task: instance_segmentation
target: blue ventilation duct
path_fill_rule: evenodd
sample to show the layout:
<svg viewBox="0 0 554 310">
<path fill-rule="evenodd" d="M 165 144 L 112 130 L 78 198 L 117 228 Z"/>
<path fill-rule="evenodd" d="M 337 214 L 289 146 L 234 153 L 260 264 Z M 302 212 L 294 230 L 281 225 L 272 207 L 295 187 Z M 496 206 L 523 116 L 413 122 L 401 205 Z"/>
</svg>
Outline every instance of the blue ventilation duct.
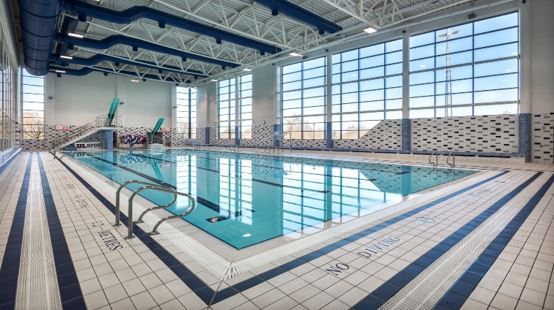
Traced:
<svg viewBox="0 0 554 310">
<path fill-rule="evenodd" d="M 52 62 L 62 66 L 66 66 L 69 64 L 76 64 L 86 66 L 93 66 L 103 61 L 109 61 L 115 63 L 119 63 L 132 65 L 136 66 L 179 73 L 183 74 L 187 74 L 196 77 L 208 77 L 209 75 L 205 74 L 200 71 L 195 70 L 191 70 L 183 71 L 179 67 L 171 66 L 166 65 L 162 67 L 157 66 L 155 63 L 140 60 L 140 62 L 135 61 L 102 54 L 98 54 L 88 58 L 74 57 L 71 59 L 51 59 Z"/>
<path fill-rule="evenodd" d="M 189 31 L 212 37 L 219 43 L 221 40 L 259 50 L 261 54 L 268 53 L 276 53 L 282 50 L 277 47 L 232 33 L 218 29 L 193 21 L 182 18 L 144 6 L 136 6 L 123 11 L 116 11 L 82 2 L 72 1 L 63 5 L 63 10 L 76 14 L 80 20 L 84 20 L 87 16 L 110 22 L 120 24 L 129 24 L 136 20 L 143 19 L 149 19 L 157 22 L 162 29 L 166 24 Z"/>
<path fill-rule="evenodd" d="M 239 64 L 227 61 L 207 57 L 200 55 L 190 53 L 167 47 L 159 45 L 146 41 L 121 35 L 112 35 L 101 40 L 97 40 L 86 38 L 77 38 L 69 37 L 66 35 L 61 35 L 56 39 L 60 42 L 66 44 L 79 46 L 101 50 L 107 49 L 118 44 L 130 46 L 135 50 L 140 48 L 156 52 L 180 57 L 184 59 L 188 58 L 200 61 L 219 65 L 223 67 L 229 67 L 234 68 L 239 66 Z"/>
<path fill-rule="evenodd" d="M 121 70 L 117 72 L 107 72 L 106 70 L 102 70 L 97 68 L 84 67 L 80 69 L 69 69 L 61 67 L 53 67 L 53 66 L 49 68 L 52 70 L 62 70 L 66 72 L 62 74 L 77 76 L 84 76 L 89 74 L 93 72 L 98 72 L 112 74 L 117 74 L 128 75 L 137 78 L 145 78 L 154 80 L 165 81 L 170 81 L 176 83 L 182 83 L 171 76 L 167 80 L 163 80 L 157 75 L 151 74 L 147 74 L 139 76 L 135 72 L 131 71 Z"/>
<path fill-rule="evenodd" d="M 323 18 L 318 15 L 307 10 L 299 6 L 289 2 L 285 0 L 256 0 L 256 2 L 271 9 L 273 16 L 277 15 L 281 12 L 285 15 L 297 20 L 303 23 L 309 24 L 314 26 L 318 29 L 320 33 L 328 32 L 330 33 L 334 33 L 342 30 L 342 27 L 328 20 Z"/>
<path fill-rule="evenodd" d="M 24 60 L 25 66 L 28 72 L 34 75 L 41 76 L 48 73 L 48 64 L 53 47 L 57 29 L 57 22 L 60 11 L 60 4 L 59 0 L 19 0 L 19 4 L 21 15 L 21 22 Z"/>
</svg>

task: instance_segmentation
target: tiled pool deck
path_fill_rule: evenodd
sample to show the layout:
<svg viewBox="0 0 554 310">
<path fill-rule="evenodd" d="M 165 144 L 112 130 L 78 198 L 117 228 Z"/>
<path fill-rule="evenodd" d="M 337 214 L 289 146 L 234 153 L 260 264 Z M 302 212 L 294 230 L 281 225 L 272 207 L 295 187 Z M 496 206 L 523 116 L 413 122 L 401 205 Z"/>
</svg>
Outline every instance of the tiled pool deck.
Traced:
<svg viewBox="0 0 554 310">
<path fill-rule="evenodd" d="M 473 167 L 494 168 L 391 207 L 390 212 L 375 220 L 369 220 L 349 230 L 340 231 L 273 259 L 265 257 L 260 265 L 250 268 L 238 263 L 249 258 L 241 255 L 226 258 L 227 268 L 212 268 L 177 242 L 174 228 L 153 237 L 147 234 L 150 222 L 135 228 L 137 238 L 126 240 L 126 227 L 113 227 L 114 197 L 102 194 L 105 190 L 78 171 L 69 159 L 56 160 L 48 153 L 22 153 L 0 171 L 0 309 L 98 309 L 206 309 L 258 309 L 377 309 L 456 309 L 460 308 L 475 309 L 554 309 L 554 229 L 551 225 L 554 217 L 554 165 L 526 164 L 508 161 L 458 162 Z M 314 152 L 320 157 L 340 156 L 345 159 L 370 160 L 383 159 L 351 155 Z M 388 160 L 404 161 L 420 159 L 389 155 Z"/>
</svg>

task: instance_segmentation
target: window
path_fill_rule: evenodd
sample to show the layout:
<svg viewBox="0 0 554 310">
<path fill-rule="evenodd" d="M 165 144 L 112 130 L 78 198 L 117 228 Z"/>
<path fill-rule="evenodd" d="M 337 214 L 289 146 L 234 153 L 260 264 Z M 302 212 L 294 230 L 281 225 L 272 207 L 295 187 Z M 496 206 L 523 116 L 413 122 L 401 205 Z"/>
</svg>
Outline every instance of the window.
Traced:
<svg viewBox="0 0 554 310">
<path fill-rule="evenodd" d="M 283 135 L 284 139 L 323 139 L 325 131 L 325 106 L 326 84 L 326 57 L 321 57 L 315 59 L 289 65 L 282 67 L 281 77 L 282 103 L 282 113 Z"/>
<path fill-rule="evenodd" d="M 16 89 L 17 70 L 15 66 L 15 61 L 12 61 L 10 50 L 9 41 L 4 38 L 2 26 L 0 24 L 0 154 L 15 147 L 16 130 L 18 118 L 18 104 L 16 104 L 15 87 Z M 2 157 L 0 156 L 0 164 L 2 164 Z"/>
<path fill-rule="evenodd" d="M 240 139 L 252 139 L 252 125 L 253 127 L 252 118 L 252 75 L 250 74 L 248 75 L 241 76 L 238 78 L 239 86 L 239 93 L 240 119 Z"/>
<path fill-rule="evenodd" d="M 23 109 L 23 139 L 36 139 L 34 140 L 44 139 L 44 78 L 42 77 L 34 76 L 30 74 L 23 68 L 21 70 L 21 94 Z"/>
<path fill-rule="evenodd" d="M 358 139 L 383 119 L 393 119 L 402 118 L 402 40 L 396 40 L 339 53 L 332 56 L 332 107 L 333 139 Z"/>
<path fill-rule="evenodd" d="M 196 88 L 176 87 L 176 100 L 177 106 L 176 119 L 177 133 L 184 139 L 188 138 L 192 139 L 196 138 Z"/>
<path fill-rule="evenodd" d="M 465 116 L 491 114 L 517 113 L 519 100 L 518 89 L 519 70 L 518 55 L 518 12 L 455 26 L 410 37 L 410 118 L 426 117 Z"/>
<path fill-rule="evenodd" d="M 219 135 L 219 139 L 235 139 L 235 117 L 236 95 L 235 78 L 228 79 L 218 82 L 218 117 Z"/>
</svg>

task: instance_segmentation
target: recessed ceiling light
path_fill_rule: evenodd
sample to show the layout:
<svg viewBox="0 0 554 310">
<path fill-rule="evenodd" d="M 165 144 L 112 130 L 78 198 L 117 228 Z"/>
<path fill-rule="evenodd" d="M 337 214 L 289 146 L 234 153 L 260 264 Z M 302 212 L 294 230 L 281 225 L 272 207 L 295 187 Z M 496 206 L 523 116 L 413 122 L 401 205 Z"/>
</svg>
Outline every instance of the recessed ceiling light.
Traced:
<svg viewBox="0 0 554 310">
<path fill-rule="evenodd" d="M 69 34 L 68 32 L 68 36 L 78 38 L 82 38 L 85 36 L 82 34 L 74 33 L 70 32 Z"/>
<path fill-rule="evenodd" d="M 73 56 L 63 55 L 61 55 L 60 58 L 65 59 L 69 59 L 69 60 L 73 59 Z"/>
<path fill-rule="evenodd" d="M 301 54 L 297 52 L 293 52 L 289 53 L 290 56 L 297 57 L 302 57 L 302 54 Z"/>
<path fill-rule="evenodd" d="M 249 68 L 244 68 L 243 71 L 249 72 L 252 70 Z"/>
<path fill-rule="evenodd" d="M 365 32 L 369 34 L 374 33 L 377 31 L 375 28 L 372 27 L 368 27 L 364 29 L 364 33 Z"/>
<path fill-rule="evenodd" d="M 54 72 L 62 74 L 65 74 L 67 72 L 64 70 L 57 70 L 59 69 L 55 70 Z"/>
<path fill-rule="evenodd" d="M 130 81 L 134 83 L 137 83 L 141 81 L 138 79 L 131 79 Z"/>
</svg>

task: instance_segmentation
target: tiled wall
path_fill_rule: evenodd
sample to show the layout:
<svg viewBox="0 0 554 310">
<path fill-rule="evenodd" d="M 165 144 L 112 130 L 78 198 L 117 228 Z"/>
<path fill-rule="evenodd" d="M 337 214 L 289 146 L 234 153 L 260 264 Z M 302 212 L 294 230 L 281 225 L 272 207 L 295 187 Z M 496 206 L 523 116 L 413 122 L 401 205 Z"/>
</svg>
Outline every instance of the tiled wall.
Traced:
<svg viewBox="0 0 554 310">
<path fill-rule="evenodd" d="M 536 114 L 532 115 L 532 161 L 537 162 L 554 163 L 554 112 L 549 114 Z"/>
<path fill-rule="evenodd" d="M 474 153 L 493 153 L 518 154 L 518 115 L 495 115 L 493 116 L 458 117 L 444 118 L 414 119 L 411 126 L 412 134 L 412 151 L 448 151 Z"/>
<path fill-rule="evenodd" d="M 411 120 L 411 143 L 412 151 L 449 151 L 473 153 L 518 154 L 518 115 L 497 115 L 488 116 L 417 119 Z M 380 150 L 400 151 L 402 142 L 402 129 L 401 120 L 384 120 L 359 139 L 355 140 L 333 140 L 333 147 L 337 149 Z M 537 114 L 532 116 L 532 159 L 536 162 L 554 162 L 554 113 L 548 114 Z M 240 144 L 244 146 L 253 146 L 264 147 L 273 146 L 275 138 L 273 125 L 255 125 L 253 132 L 253 138 L 240 140 Z M 64 131 L 57 130 L 52 126 L 46 128 L 44 140 L 25 140 L 20 142 L 23 150 L 46 150 L 50 148 L 51 141 L 65 135 Z M 204 144 L 205 140 L 205 128 L 197 128 L 197 139 L 183 139 L 175 130 L 163 133 L 165 145 L 180 147 L 197 143 Z M 285 139 L 281 141 L 283 147 L 314 149 L 326 149 L 326 141 L 313 139 L 301 140 L 289 140 Z M 234 145 L 235 139 L 217 139 L 217 131 L 213 128 L 209 128 L 210 144 L 215 145 Z M 129 134 L 145 135 L 152 128 L 146 127 L 126 127 L 118 131 L 118 136 Z M 102 141 L 102 132 L 97 132 L 81 141 Z"/>
<path fill-rule="evenodd" d="M 333 147 L 340 149 L 355 149 L 378 150 L 400 150 L 402 141 L 401 140 L 402 125 L 400 120 L 384 120 L 371 129 L 359 139 L 347 139 L 333 140 Z"/>
</svg>

